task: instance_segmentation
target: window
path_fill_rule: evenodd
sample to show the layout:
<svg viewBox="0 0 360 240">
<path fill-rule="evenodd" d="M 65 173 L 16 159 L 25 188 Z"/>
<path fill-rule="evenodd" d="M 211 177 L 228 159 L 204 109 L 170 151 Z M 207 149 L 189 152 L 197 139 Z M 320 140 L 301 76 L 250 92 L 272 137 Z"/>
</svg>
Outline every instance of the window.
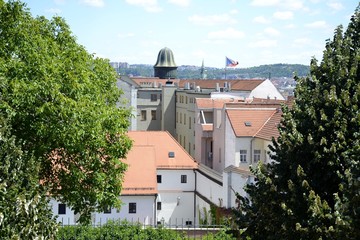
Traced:
<svg viewBox="0 0 360 240">
<path fill-rule="evenodd" d="M 152 102 L 157 101 L 157 94 L 151 94 L 151 100 Z"/>
<path fill-rule="evenodd" d="M 146 121 L 146 110 L 141 110 L 141 121 Z"/>
<path fill-rule="evenodd" d="M 161 210 L 162 204 L 161 202 L 157 202 L 157 210 Z"/>
<path fill-rule="evenodd" d="M 136 213 L 136 203 L 129 203 L 129 213 Z"/>
<path fill-rule="evenodd" d="M 191 129 L 191 117 L 189 117 L 189 129 Z"/>
<path fill-rule="evenodd" d="M 111 214 L 111 207 L 107 206 L 106 208 L 105 206 L 104 213 L 107 214 Z"/>
<path fill-rule="evenodd" d="M 261 160 L 260 159 L 261 150 L 254 150 L 254 161 L 255 163 Z"/>
<path fill-rule="evenodd" d="M 187 175 L 181 175 L 181 183 L 187 183 Z"/>
<path fill-rule="evenodd" d="M 59 215 L 63 215 L 66 214 L 66 204 L 58 204 L 58 213 Z"/>
<path fill-rule="evenodd" d="M 243 163 L 247 162 L 247 150 L 240 150 L 240 162 Z"/>
<path fill-rule="evenodd" d="M 180 113 L 180 123 L 182 123 L 182 113 Z"/>
<path fill-rule="evenodd" d="M 187 226 L 191 226 L 192 225 L 192 221 L 186 221 L 185 224 Z"/>
<path fill-rule="evenodd" d="M 162 183 L 162 175 L 157 175 L 157 183 Z"/>
<path fill-rule="evenodd" d="M 186 114 L 184 114 L 184 125 L 186 125 Z"/>
<path fill-rule="evenodd" d="M 188 104 L 188 97 L 186 95 L 186 104 Z"/>
<path fill-rule="evenodd" d="M 169 152 L 168 153 L 168 157 L 170 158 L 174 158 L 175 156 L 175 152 L 171 151 Z"/>
<path fill-rule="evenodd" d="M 151 110 L 151 112 L 152 120 L 156 120 L 156 110 Z"/>
</svg>

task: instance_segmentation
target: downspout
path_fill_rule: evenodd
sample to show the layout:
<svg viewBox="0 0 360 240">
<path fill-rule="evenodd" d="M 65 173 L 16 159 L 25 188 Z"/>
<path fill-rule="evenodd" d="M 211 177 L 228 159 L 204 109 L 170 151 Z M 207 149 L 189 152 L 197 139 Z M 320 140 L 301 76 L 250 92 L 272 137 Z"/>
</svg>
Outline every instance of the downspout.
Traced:
<svg viewBox="0 0 360 240">
<path fill-rule="evenodd" d="M 156 203 L 158 195 L 156 192 L 154 200 L 154 225 L 152 226 L 156 226 L 157 224 L 157 201 Z"/>
<path fill-rule="evenodd" d="M 196 223 L 196 202 L 197 186 L 197 176 L 195 168 L 193 171 L 194 171 L 195 177 L 195 182 L 194 197 L 194 208 L 193 212 L 194 210 L 193 216 L 194 214 L 194 221 L 193 219 L 194 223 L 194 227 Z"/>
<path fill-rule="evenodd" d="M 253 136 L 250 142 L 250 165 L 252 165 L 253 161 L 253 142 L 255 139 Z"/>
</svg>

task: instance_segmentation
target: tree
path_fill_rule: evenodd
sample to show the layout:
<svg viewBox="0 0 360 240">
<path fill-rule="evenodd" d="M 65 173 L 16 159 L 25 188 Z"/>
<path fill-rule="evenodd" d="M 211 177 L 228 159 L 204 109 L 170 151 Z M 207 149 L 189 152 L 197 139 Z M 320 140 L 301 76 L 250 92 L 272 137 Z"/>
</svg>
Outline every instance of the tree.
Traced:
<svg viewBox="0 0 360 240">
<path fill-rule="evenodd" d="M 10 135 L 9 129 L 4 118 L 0 117 L 0 209 L 0 235 L 2 239 L 54 239 L 57 227 L 55 222 L 52 216 L 52 212 L 49 205 L 49 201 L 46 197 L 46 188 L 39 183 L 37 177 L 40 164 L 36 160 L 33 155 L 27 152 L 23 152 L 19 146 L 15 142 L 15 137 Z"/>
<path fill-rule="evenodd" d="M 257 180 L 255 184 L 247 186 L 246 192 L 250 195 L 249 199 L 239 196 L 241 204 L 236 212 L 239 226 L 246 229 L 243 236 L 250 236 L 252 240 L 259 239 L 360 239 L 360 171 L 360 111 L 360 4 L 344 33 L 341 25 L 336 29 L 332 40 L 327 40 L 322 61 L 319 65 L 316 59 L 311 60 L 311 71 L 310 76 L 296 79 L 298 83 L 295 92 L 295 100 L 292 107 L 283 106 L 283 119 L 279 128 L 280 135 L 277 140 L 273 139 L 272 153 L 273 163 L 266 165 L 260 164 L 253 172 Z"/>
<path fill-rule="evenodd" d="M 131 141 L 126 134 L 129 124 L 130 110 L 122 107 L 116 107 L 116 103 L 121 101 L 121 92 L 116 86 L 116 73 L 106 60 L 95 57 L 87 52 L 84 47 L 77 43 L 64 19 L 56 17 L 49 20 L 42 16 L 33 17 L 24 4 L 16 0 L 4 1 L 0 0 L 0 76 L 2 77 L 0 87 L 0 112 L 7 120 L 12 133 L 22 143 L 22 150 L 31 152 L 40 164 L 38 180 L 48 187 L 51 196 L 69 205 L 75 212 L 80 214 L 80 222 L 89 221 L 91 212 L 104 209 L 109 206 L 120 207 L 119 195 L 121 190 L 123 176 L 127 166 L 119 160 L 125 157 L 131 146 Z"/>
</svg>

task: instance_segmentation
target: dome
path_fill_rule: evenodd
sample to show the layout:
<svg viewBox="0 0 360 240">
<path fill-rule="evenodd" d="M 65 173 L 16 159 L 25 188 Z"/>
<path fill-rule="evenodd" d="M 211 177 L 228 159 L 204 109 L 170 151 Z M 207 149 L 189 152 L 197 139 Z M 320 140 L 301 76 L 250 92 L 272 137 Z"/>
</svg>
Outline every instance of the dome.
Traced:
<svg viewBox="0 0 360 240">
<path fill-rule="evenodd" d="M 173 79 L 177 77 L 177 67 L 175 62 L 174 59 L 173 52 L 168 48 L 166 47 L 162 49 L 159 52 L 156 64 L 154 66 L 154 76 L 163 79 L 169 79 L 169 78 Z"/>
<path fill-rule="evenodd" d="M 175 62 L 172 50 L 166 47 L 159 51 L 157 61 L 154 67 L 177 67 Z"/>
</svg>

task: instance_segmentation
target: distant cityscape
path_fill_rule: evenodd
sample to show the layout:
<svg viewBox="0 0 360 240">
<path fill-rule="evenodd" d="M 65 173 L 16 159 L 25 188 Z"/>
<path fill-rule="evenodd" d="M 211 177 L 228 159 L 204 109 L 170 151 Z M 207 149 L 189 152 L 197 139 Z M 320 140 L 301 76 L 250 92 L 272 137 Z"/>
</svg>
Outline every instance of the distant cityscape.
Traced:
<svg viewBox="0 0 360 240">
<path fill-rule="evenodd" d="M 225 68 L 204 67 L 206 79 L 229 79 L 251 79 L 255 78 L 259 79 L 269 79 L 284 97 L 293 96 L 293 91 L 296 85 L 296 82 L 292 76 L 296 75 L 300 77 L 309 75 L 310 69 L 309 65 L 293 64 L 270 64 L 247 68 L 227 68 L 225 73 Z M 110 64 L 116 71 L 120 75 L 132 77 L 154 77 L 154 70 L 153 65 L 147 64 L 130 64 L 126 62 L 110 62 Z M 177 70 L 179 79 L 199 79 L 203 76 L 201 74 L 202 66 L 184 65 L 180 65 Z"/>
</svg>

